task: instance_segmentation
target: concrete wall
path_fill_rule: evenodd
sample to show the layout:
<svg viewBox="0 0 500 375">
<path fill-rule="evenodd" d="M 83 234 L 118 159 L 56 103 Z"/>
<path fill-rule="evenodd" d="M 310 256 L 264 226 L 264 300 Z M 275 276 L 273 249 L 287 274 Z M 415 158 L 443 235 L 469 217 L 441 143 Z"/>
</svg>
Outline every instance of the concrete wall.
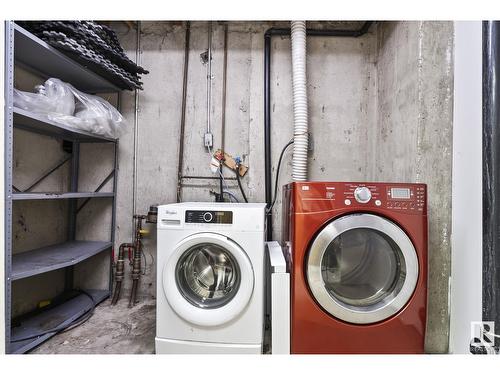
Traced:
<svg viewBox="0 0 500 375">
<path fill-rule="evenodd" d="M 373 179 L 423 182 L 428 184 L 429 246 L 429 273 L 428 322 L 426 348 L 432 352 L 446 351 L 448 343 L 450 254 L 451 216 L 451 177 L 453 90 L 453 24 L 433 22 L 388 23 L 378 29 L 378 57 L 377 61 L 378 82 L 377 127 L 373 137 L 375 161 Z"/>
</svg>

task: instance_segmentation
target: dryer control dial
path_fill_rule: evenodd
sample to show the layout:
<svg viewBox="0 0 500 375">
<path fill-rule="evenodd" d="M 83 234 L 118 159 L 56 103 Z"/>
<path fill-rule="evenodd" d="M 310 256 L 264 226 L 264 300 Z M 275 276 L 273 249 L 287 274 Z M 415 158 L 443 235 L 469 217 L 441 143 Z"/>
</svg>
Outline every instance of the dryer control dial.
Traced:
<svg viewBox="0 0 500 375">
<path fill-rule="evenodd" d="M 371 191 L 366 187 L 357 187 L 354 192 L 354 196 L 357 202 L 362 203 L 366 203 L 370 201 L 372 196 Z"/>
<path fill-rule="evenodd" d="M 212 213 L 210 212 L 205 212 L 203 215 L 203 220 L 208 223 L 212 221 L 213 217 Z"/>
</svg>

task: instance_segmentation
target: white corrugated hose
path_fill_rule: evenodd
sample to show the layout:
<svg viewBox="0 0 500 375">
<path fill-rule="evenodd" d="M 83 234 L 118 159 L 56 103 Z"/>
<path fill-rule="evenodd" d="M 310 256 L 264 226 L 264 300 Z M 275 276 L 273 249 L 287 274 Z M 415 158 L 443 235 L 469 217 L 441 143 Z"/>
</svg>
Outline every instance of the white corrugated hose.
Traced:
<svg viewBox="0 0 500 375">
<path fill-rule="evenodd" d="M 292 177 L 294 181 L 306 181 L 308 169 L 307 167 L 308 147 L 308 109 L 307 96 L 306 73 L 306 21 L 293 21 L 291 24 L 292 64 L 293 103 L 294 117 L 294 144 L 292 164 Z"/>
</svg>

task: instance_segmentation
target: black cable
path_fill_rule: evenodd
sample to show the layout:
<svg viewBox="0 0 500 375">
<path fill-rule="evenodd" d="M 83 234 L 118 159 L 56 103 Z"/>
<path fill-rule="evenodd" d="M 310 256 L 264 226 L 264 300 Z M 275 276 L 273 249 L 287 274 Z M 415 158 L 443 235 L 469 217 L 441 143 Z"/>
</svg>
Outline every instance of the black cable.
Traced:
<svg viewBox="0 0 500 375">
<path fill-rule="evenodd" d="M 32 335 L 19 338 L 15 340 L 11 340 L 11 343 L 21 342 L 30 339 L 37 338 L 50 333 L 59 333 L 64 331 L 68 331 L 82 324 L 88 320 L 93 314 L 96 306 L 96 302 L 91 294 L 83 290 L 77 290 L 82 294 L 84 294 L 89 297 L 92 302 L 92 306 L 91 309 L 75 320 L 64 325 L 60 327 L 48 330 Z"/>
<path fill-rule="evenodd" d="M 294 141 L 292 138 L 285 146 L 282 150 L 279 159 L 277 167 L 276 177 L 275 184 L 274 194 L 274 198 L 271 205 L 270 206 L 267 211 L 271 212 L 274 205 L 276 201 L 277 197 L 278 184 L 280 168 L 282 160 L 283 157 L 285 152 L 290 145 L 294 143 Z"/>
<path fill-rule="evenodd" d="M 242 184 L 241 186 L 240 175 L 240 164 L 237 164 L 236 167 L 237 167 L 236 172 L 236 176 L 239 188 L 240 188 L 240 190 L 245 202 L 248 203 L 248 201 L 243 189 Z"/>
<path fill-rule="evenodd" d="M 222 161 L 219 161 L 219 182 L 220 192 L 218 196 L 216 194 L 216 201 L 219 202 L 224 202 L 223 193 L 224 189 L 223 188 L 223 184 L 222 165 Z"/>
</svg>

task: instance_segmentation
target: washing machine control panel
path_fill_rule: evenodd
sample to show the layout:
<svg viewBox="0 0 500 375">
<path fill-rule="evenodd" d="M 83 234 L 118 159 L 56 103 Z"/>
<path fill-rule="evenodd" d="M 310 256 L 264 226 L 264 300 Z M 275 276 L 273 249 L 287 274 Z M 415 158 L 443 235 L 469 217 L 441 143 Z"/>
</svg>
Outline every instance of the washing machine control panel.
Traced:
<svg viewBox="0 0 500 375">
<path fill-rule="evenodd" d="M 425 185 L 419 184 L 367 184 L 345 183 L 343 192 L 344 204 L 350 205 L 356 203 L 361 206 L 372 206 L 380 208 L 384 208 L 397 211 L 402 211 L 412 213 L 422 213 L 426 204 L 426 200 Z"/>
<path fill-rule="evenodd" d="M 200 223 L 223 224 L 233 224 L 233 211 L 215 211 L 193 210 L 187 210 L 185 213 L 185 223 Z"/>
<path fill-rule="evenodd" d="M 300 195 L 300 199 L 304 205 L 309 210 L 315 211 L 320 210 L 328 210 L 333 208 L 367 209 L 372 208 L 387 209 L 391 211 L 397 211 L 412 214 L 422 214 L 426 213 L 426 184 L 384 183 L 342 182 L 322 183 L 313 183 L 300 183 L 298 190 Z"/>
</svg>

